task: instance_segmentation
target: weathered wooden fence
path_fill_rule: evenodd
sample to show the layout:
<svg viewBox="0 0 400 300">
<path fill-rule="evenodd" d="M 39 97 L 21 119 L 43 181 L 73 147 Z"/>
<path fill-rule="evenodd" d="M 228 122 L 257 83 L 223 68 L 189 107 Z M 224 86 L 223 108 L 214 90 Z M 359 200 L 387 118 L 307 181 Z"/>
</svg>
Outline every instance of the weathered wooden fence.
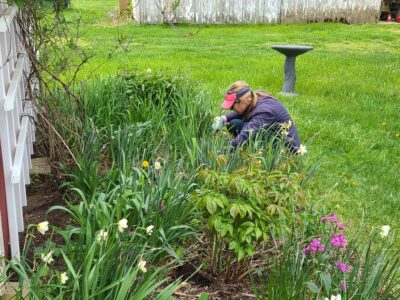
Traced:
<svg viewBox="0 0 400 300">
<path fill-rule="evenodd" d="M 132 0 L 133 16 L 139 23 L 163 23 L 167 22 L 180 23 L 292 23 L 320 22 L 329 21 L 344 21 L 352 23 L 364 23 L 377 22 L 379 19 L 381 0 L 183 0 L 179 1 L 175 0 Z M 178 4 L 175 8 L 174 4 Z"/>
<path fill-rule="evenodd" d="M 31 156 L 33 152 L 34 130 L 34 111 L 32 103 L 26 96 L 28 85 L 25 77 L 30 67 L 29 61 L 18 38 L 18 25 L 15 19 L 19 9 L 15 6 L 0 2 L 0 134 L 1 158 L 3 166 L 2 173 L 4 182 L 0 182 L 0 188 L 3 187 L 4 195 L 0 200 L 2 215 L 6 217 L 6 226 L 2 226 L 4 235 L 4 230 L 8 230 L 9 241 L 11 248 L 11 256 L 20 257 L 18 233 L 24 230 L 22 207 L 27 205 L 25 185 L 30 183 L 29 172 L 31 165 Z M 8 243 L 5 240 L 6 248 Z"/>
</svg>

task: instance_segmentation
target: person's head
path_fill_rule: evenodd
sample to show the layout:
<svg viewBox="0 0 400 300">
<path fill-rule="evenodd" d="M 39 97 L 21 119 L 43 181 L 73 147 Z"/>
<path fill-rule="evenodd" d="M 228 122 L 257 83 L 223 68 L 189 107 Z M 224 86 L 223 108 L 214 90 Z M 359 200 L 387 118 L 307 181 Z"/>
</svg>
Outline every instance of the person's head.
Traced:
<svg viewBox="0 0 400 300">
<path fill-rule="evenodd" d="M 222 105 L 222 109 L 231 109 L 236 111 L 240 115 L 244 113 L 248 107 L 252 100 L 252 96 L 251 89 L 247 83 L 243 81 L 237 81 L 230 85 L 226 92 L 224 101 Z"/>
<path fill-rule="evenodd" d="M 246 82 L 240 80 L 231 84 L 227 90 L 224 101 L 221 107 L 224 109 L 231 109 L 237 112 L 239 115 L 243 115 L 244 113 L 253 109 L 260 96 L 265 94 L 256 93 L 252 91 L 250 87 Z"/>
</svg>

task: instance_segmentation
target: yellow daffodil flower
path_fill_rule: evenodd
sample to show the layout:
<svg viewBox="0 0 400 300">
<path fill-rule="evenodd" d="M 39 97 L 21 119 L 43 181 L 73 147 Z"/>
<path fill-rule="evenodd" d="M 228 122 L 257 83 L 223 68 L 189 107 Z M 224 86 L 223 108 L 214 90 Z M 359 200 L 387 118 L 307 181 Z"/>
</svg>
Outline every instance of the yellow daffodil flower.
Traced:
<svg viewBox="0 0 400 300">
<path fill-rule="evenodd" d="M 148 272 L 147 271 L 147 268 L 145 267 L 146 265 L 146 261 L 140 260 L 138 264 L 139 269 L 144 273 Z"/>
<path fill-rule="evenodd" d="M 118 228 L 119 232 L 123 232 L 124 230 L 124 229 L 128 228 L 127 221 L 128 223 L 127 219 L 123 218 L 125 219 L 121 219 L 118 223 Z"/>
<path fill-rule="evenodd" d="M 99 243 L 99 244 L 104 240 L 106 240 L 108 236 L 108 232 L 103 230 L 104 229 L 101 229 L 98 234 L 96 238 L 97 243 Z"/>
<path fill-rule="evenodd" d="M 45 222 L 42 222 L 36 225 L 38 231 L 43 235 L 49 230 L 49 222 L 47 221 L 43 221 Z"/>
<path fill-rule="evenodd" d="M 50 251 L 49 253 L 45 255 L 45 254 L 42 253 L 41 256 L 41 258 L 45 264 L 49 264 L 55 260 L 52 257 L 53 251 Z"/>
<path fill-rule="evenodd" d="M 381 237 L 384 238 L 388 236 L 389 235 L 390 227 L 391 226 L 386 225 L 384 226 L 382 226 L 380 234 Z"/>
<path fill-rule="evenodd" d="M 149 235 L 151 235 L 153 231 L 154 226 L 152 225 L 148 226 L 146 229 L 146 233 Z"/>
<path fill-rule="evenodd" d="M 60 281 L 63 285 L 64 284 L 68 281 L 69 278 L 66 274 L 66 272 L 64 272 L 60 274 Z"/>
</svg>

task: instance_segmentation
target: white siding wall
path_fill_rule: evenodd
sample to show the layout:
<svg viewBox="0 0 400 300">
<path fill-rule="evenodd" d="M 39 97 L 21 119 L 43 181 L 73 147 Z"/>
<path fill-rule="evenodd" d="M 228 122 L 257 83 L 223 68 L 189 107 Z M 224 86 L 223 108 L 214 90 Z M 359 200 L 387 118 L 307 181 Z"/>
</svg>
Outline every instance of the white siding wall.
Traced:
<svg viewBox="0 0 400 300">
<path fill-rule="evenodd" d="M 174 0 L 132 0 L 133 6 L 133 16 L 140 23 L 161 23 L 165 22 L 182 23 L 258 23 L 294 23 L 303 22 L 346 21 L 352 23 L 378 22 L 381 0 L 264 0 L 181 0 L 179 6 L 175 11 L 171 10 L 171 4 Z"/>
</svg>

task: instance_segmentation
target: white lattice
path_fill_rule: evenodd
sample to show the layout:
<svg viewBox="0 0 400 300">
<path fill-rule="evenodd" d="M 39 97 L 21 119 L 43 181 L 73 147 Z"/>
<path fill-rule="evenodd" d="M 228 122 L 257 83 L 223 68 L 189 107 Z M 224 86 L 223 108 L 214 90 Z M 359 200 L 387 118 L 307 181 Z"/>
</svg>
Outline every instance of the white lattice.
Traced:
<svg viewBox="0 0 400 300">
<path fill-rule="evenodd" d="M 31 156 L 33 152 L 34 132 L 34 111 L 32 103 L 26 97 L 27 82 L 25 76 L 28 72 L 30 65 L 27 57 L 18 38 L 18 25 L 14 18 L 18 10 L 17 6 L 0 3 L 0 137 L 4 176 L 11 251 L 12 256 L 18 258 L 20 254 L 18 233 L 24 230 L 22 207 L 27 205 L 25 185 L 30 183 L 29 170 L 31 167 Z"/>
</svg>

